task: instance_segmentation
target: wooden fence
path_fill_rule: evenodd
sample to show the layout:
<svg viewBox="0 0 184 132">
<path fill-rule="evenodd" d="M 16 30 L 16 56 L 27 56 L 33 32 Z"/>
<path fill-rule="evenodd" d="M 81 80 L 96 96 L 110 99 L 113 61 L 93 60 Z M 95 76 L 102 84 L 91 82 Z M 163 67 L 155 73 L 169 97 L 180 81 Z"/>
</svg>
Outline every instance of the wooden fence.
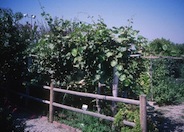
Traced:
<svg viewBox="0 0 184 132">
<path fill-rule="evenodd" d="M 94 94 L 89 93 L 79 92 L 68 90 L 63 89 L 59 88 L 54 88 L 52 81 L 50 85 L 51 86 L 43 86 L 44 89 L 50 90 L 50 100 L 44 100 L 39 98 L 33 97 L 27 94 L 19 93 L 16 92 L 16 94 L 36 101 L 44 103 L 49 104 L 49 122 L 52 123 L 53 121 L 54 114 L 54 110 L 53 107 L 57 107 L 69 110 L 80 113 L 86 114 L 91 116 L 96 117 L 107 120 L 112 121 L 114 121 L 115 118 L 110 116 L 107 116 L 102 114 L 89 111 L 85 111 L 81 109 L 80 109 L 65 105 L 54 102 L 54 92 L 58 92 L 80 96 L 87 97 L 104 100 L 119 102 L 136 105 L 139 106 L 140 112 L 140 123 L 142 131 L 142 132 L 146 132 L 147 130 L 147 112 L 146 103 L 147 105 L 146 96 L 144 95 L 140 95 L 139 100 L 135 100 L 131 99 L 117 97 Z M 123 119 L 123 123 L 128 126 L 135 127 L 135 124 L 136 123 L 124 120 Z"/>
</svg>

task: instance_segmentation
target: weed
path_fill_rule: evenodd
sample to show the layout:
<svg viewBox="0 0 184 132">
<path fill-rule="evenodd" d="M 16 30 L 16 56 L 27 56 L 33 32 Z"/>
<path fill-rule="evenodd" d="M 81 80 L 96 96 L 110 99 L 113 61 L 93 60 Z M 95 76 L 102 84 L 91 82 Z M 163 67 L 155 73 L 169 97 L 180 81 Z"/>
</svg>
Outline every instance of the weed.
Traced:
<svg viewBox="0 0 184 132">
<path fill-rule="evenodd" d="M 86 115 L 79 113 L 69 111 L 65 111 L 64 109 L 64 111 L 59 113 L 56 115 L 57 119 L 58 120 L 62 123 L 64 123 L 73 127 L 79 128 L 80 129 L 85 132 L 107 132 L 111 131 L 111 125 L 112 125 L 109 121 L 105 121 L 98 118 L 87 115 Z"/>
</svg>

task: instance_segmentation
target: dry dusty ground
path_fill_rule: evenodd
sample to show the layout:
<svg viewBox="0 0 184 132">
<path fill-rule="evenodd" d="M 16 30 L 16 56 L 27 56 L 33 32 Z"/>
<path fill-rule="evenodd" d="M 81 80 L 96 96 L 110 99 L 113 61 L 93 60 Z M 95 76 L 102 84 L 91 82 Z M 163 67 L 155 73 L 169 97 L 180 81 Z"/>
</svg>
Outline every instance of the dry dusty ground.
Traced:
<svg viewBox="0 0 184 132">
<path fill-rule="evenodd" d="M 59 122 L 54 121 L 53 123 L 49 123 L 48 120 L 49 119 L 45 116 L 38 116 L 34 114 L 27 111 L 21 110 L 20 110 L 14 114 L 14 116 L 16 119 L 17 124 L 20 124 L 21 121 L 24 125 L 25 130 L 23 131 L 28 132 L 81 132 L 81 130 L 74 128 L 71 127 L 67 125 L 59 123 Z"/>
<path fill-rule="evenodd" d="M 164 106 L 160 107 L 156 105 L 153 105 L 153 103 L 149 103 L 150 106 L 148 108 L 148 114 L 152 119 L 157 126 L 159 130 L 159 132 L 184 132 L 184 103 L 177 105 Z M 82 131 L 71 127 L 64 124 L 59 123 L 54 121 L 53 123 L 49 123 L 47 117 L 45 116 L 37 116 L 32 113 L 27 112 L 29 111 L 20 110 L 13 116 L 17 116 L 15 117 L 18 123 L 19 122 L 23 122 L 25 125 L 25 132 L 80 132 Z"/>
<path fill-rule="evenodd" d="M 184 103 L 178 105 L 174 105 L 164 106 L 160 107 L 156 105 L 150 104 L 152 109 L 150 109 L 150 113 L 152 114 L 152 117 L 155 122 L 157 125 L 160 132 L 184 132 Z"/>
</svg>

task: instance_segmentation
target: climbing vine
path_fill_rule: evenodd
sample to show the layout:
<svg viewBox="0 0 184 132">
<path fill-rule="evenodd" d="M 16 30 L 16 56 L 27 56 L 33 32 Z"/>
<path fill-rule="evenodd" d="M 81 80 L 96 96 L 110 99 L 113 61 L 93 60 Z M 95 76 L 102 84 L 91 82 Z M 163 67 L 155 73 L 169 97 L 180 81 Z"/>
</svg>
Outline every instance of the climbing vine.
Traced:
<svg viewBox="0 0 184 132">
<path fill-rule="evenodd" d="M 109 84 L 109 80 L 112 76 L 113 67 L 117 68 L 116 75 L 119 77 L 120 83 L 126 87 L 131 87 L 136 84 L 135 78 L 138 78 L 143 69 L 142 58 L 130 57 L 131 54 L 143 52 L 143 47 L 146 43 L 146 39 L 138 34 L 139 33 L 137 30 L 133 30 L 132 26 L 118 27 L 120 28 L 113 27 L 112 29 L 108 28 L 102 19 L 100 19 L 96 22 L 89 24 L 82 22 L 70 21 L 58 18 L 54 19 L 48 14 L 44 13 L 42 14 L 47 22 L 50 29 L 49 33 L 43 36 L 32 50 L 32 54 L 36 56 L 31 70 L 35 71 L 41 75 L 47 76 L 48 80 L 46 81 L 50 81 L 49 78 L 53 76 L 58 85 L 67 85 L 71 83 L 75 83 L 83 79 L 87 83 L 92 85 L 98 81 L 102 81 Z M 131 48 L 133 44 L 136 48 L 132 49 Z"/>
</svg>

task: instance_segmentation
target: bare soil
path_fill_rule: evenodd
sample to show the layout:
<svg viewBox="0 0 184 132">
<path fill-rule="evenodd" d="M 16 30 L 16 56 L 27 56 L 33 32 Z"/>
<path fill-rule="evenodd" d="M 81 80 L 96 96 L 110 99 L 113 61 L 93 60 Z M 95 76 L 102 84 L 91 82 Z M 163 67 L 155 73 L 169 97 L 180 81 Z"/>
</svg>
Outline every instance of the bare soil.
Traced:
<svg viewBox="0 0 184 132">
<path fill-rule="evenodd" d="M 20 109 L 13 115 L 16 120 L 17 125 L 18 123 L 17 127 L 19 127 L 19 124 L 24 124 L 24 131 L 27 132 L 81 132 L 81 130 L 77 129 L 61 123 L 54 121 L 53 123 L 49 123 L 48 120 L 47 116 L 40 116 L 39 114 L 39 116 L 30 112 L 26 110 L 20 110 Z"/>
<path fill-rule="evenodd" d="M 184 132 L 184 102 L 182 103 L 177 105 L 173 105 L 165 106 L 160 107 L 156 105 L 153 105 L 153 103 L 150 103 L 150 107 L 151 106 L 148 113 L 149 113 L 153 120 L 157 126 L 160 132 Z"/>
</svg>

